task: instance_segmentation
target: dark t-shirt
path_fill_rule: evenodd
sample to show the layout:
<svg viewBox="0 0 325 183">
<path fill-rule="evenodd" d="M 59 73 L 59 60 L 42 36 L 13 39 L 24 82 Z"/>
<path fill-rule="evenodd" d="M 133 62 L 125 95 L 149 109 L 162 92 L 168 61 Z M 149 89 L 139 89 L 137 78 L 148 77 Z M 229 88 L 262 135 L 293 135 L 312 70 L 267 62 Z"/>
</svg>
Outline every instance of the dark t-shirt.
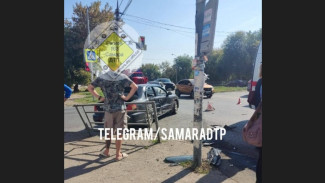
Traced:
<svg viewBox="0 0 325 183">
<path fill-rule="evenodd" d="M 105 96 L 104 106 L 104 110 L 108 112 L 113 112 L 122 111 L 126 109 L 125 102 L 121 97 L 122 94 L 123 96 L 124 88 L 129 86 L 131 85 L 133 81 L 128 78 L 125 74 L 120 74 L 117 78 L 113 78 L 112 75 L 107 74 L 103 74 L 103 75 L 96 78 L 91 84 L 95 87 L 100 87 L 103 92 Z"/>
</svg>

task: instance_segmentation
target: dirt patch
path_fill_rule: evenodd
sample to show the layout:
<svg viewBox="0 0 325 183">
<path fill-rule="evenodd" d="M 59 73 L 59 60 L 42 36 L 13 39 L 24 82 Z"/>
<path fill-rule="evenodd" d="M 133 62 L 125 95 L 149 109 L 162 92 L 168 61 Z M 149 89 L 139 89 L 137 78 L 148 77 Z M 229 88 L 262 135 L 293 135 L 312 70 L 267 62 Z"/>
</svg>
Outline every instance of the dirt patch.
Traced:
<svg viewBox="0 0 325 183">
<path fill-rule="evenodd" d="M 248 183 L 255 182 L 255 172 L 246 169 L 242 170 L 238 169 L 234 166 L 229 166 L 228 161 L 222 153 L 224 164 L 228 169 L 233 169 L 233 173 L 226 176 L 217 168 L 213 168 L 205 161 L 210 147 L 202 147 L 202 156 L 203 168 L 197 171 L 201 173 L 197 173 L 182 166 L 164 162 L 164 158 L 171 156 L 192 155 L 193 151 L 193 144 L 187 141 L 170 141 L 154 144 L 150 141 L 124 141 L 121 150 L 129 155 L 126 159 L 118 162 L 114 162 L 115 154 L 115 142 L 112 141 L 110 153 L 111 157 L 103 159 L 97 156 L 104 147 L 104 140 L 99 140 L 99 136 L 87 137 L 86 133 L 83 138 L 77 141 L 67 141 L 64 145 L 64 178 L 65 182 L 77 183 L 91 182 L 95 183 L 106 182 L 123 182 L 127 183 L 140 182 L 162 182 L 166 183 L 177 182 L 212 182 L 235 183 L 235 182 Z"/>
</svg>

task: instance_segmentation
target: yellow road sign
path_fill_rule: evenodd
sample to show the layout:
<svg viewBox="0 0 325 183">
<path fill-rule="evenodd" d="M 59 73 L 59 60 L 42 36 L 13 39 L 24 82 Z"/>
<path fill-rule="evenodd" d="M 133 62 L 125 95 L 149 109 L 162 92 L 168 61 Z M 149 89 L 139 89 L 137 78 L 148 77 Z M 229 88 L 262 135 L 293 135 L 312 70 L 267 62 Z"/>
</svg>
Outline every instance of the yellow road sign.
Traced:
<svg viewBox="0 0 325 183">
<path fill-rule="evenodd" d="M 110 69 L 114 71 L 118 69 L 122 63 L 128 59 L 133 53 L 133 50 L 117 35 L 114 31 L 113 33 L 109 35 L 107 39 L 103 41 L 101 45 L 95 49 L 95 52 L 98 57 L 105 62 Z"/>
</svg>

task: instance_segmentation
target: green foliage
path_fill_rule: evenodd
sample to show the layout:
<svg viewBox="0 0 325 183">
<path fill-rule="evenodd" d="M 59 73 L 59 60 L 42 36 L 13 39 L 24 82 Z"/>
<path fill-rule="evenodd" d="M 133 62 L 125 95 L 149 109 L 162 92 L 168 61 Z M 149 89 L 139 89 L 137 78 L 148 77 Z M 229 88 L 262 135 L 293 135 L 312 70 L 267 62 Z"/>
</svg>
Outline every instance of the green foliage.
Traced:
<svg viewBox="0 0 325 183">
<path fill-rule="evenodd" d="M 94 99 L 93 97 L 89 91 L 88 90 L 86 91 L 78 93 L 85 96 L 84 97 L 75 99 L 75 103 L 76 102 L 80 104 L 83 104 L 98 103 L 98 101 L 95 97 Z M 95 89 L 100 96 L 104 96 L 103 92 L 102 91 L 99 87 L 96 87 Z"/>
<path fill-rule="evenodd" d="M 169 78 L 176 83 L 181 80 L 183 79 L 187 79 L 191 77 L 192 71 L 192 62 L 193 58 L 188 55 L 182 55 L 184 56 L 179 56 L 174 59 L 174 64 L 172 67 L 175 71 L 175 78 L 173 77 Z"/>
<path fill-rule="evenodd" d="M 218 86 L 214 86 L 214 91 L 215 93 L 224 92 L 240 91 L 244 91 L 247 90 L 247 87 L 234 87 Z"/>
<path fill-rule="evenodd" d="M 216 57 L 221 59 L 217 61 L 216 72 L 219 76 L 219 78 L 213 75 L 211 69 L 209 72 L 210 76 L 210 80 L 215 80 L 218 82 L 222 81 L 225 82 L 236 79 L 248 80 L 252 78 L 253 70 L 254 65 L 258 47 L 259 43 L 261 39 L 261 30 L 254 32 L 247 32 L 239 31 L 235 33 L 228 36 L 222 45 L 222 49 L 223 53 L 221 57 Z M 212 55 L 212 61 L 214 59 Z M 211 61 L 209 58 L 209 62 Z"/>
<path fill-rule="evenodd" d="M 165 61 L 158 65 L 159 67 L 159 69 L 161 73 L 165 73 L 168 68 L 171 68 L 170 63 L 167 61 Z"/>
<path fill-rule="evenodd" d="M 223 55 L 223 50 L 221 49 L 215 49 L 217 50 L 213 50 L 212 53 L 208 56 L 208 60 L 206 63 L 205 68 L 205 72 L 208 76 L 209 79 L 206 81 L 210 84 L 211 84 L 215 85 L 220 83 L 221 81 L 221 79 L 220 74 L 222 73 L 219 64 L 222 59 Z"/>
<path fill-rule="evenodd" d="M 207 82 L 214 85 L 218 85 L 226 83 L 230 80 L 241 79 L 246 81 L 252 78 L 255 60 L 257 53 L 258 47 L 262 37 L 261 29 L 254 32 L 247 32 L 239 31 L 228 36 L 224 42 L 221 48 L 213 50 L 211 54 L 208 57 L 208 62 L 205 63 L 205 73 L 209 76 Z M 193 72 L 191 68 L 193 58 L 187 55 L 179 56 L 174 59 L 174 63 L 171 67 L 167 61 L 165 61 L 159 65 L 162 77 L 170 78 L 174 82 L 180 81 L 182 79 L 189 78 L 193 78 Z"/>
<path fill-rule="evenodd" d="M 80 3 L 76 3 L 73 9 L 73 14 L 72 21 L 65 20 L 64 23 L 64 82 L 71 85 L 75 83 L 82 83 L 84 77 L 80 73 L 79 69 L 85 69 L 85 64 L 83 54 L 83 47 L 88 34 L 86 13 L 87 11 L 87 5 L 83 6 L 81 2 Z M 113 19 L 113 14 L 112 9 L 107 2 L 103 9 L 100 9 L 101 1 L 94 1 L 89 7 L 89 21 L 90 31 L 98 25 L 104 22 L 109 21 Z"/>
<path fill-rule="evenodd" d="M 158 78 L 160 78 L 161 74 L 159 70 L 159 66 L 155 64 L 142 64 L 141 68 L 140 69 L 143 73 L 146 77 L 147 76 L 149 81 L 154 80 Z"/>
<path fill-rule="evenodd" d="M 86 71 L 82 69 L 77 69 L 79 70 L 74 70 L 74 75 L 76 83 L 83 85 L 88 85 L 91 81 L 91 73 Z"/>
</svg>

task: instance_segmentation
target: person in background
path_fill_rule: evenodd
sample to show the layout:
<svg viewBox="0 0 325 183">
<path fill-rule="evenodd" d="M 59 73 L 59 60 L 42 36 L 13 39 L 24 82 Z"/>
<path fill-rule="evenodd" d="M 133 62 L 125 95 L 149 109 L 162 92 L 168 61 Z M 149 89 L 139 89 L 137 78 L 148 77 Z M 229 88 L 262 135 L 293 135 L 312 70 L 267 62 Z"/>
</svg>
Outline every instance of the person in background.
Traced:
<svg viewBox="0 0 325 183">
<path fill-rule="evenodd" d="M 254 101 L 255 111 L 262 100 L 262 63 L 260 66 L 259 75 L 260 79 L 257 82 L 255 89 L 254 97 Z M 259 155 L 256 167 L 256 183 L 261 183 L 262 181 L 262 147 L 257 147 L 259 154 Z"/>
<path fill-rule="evenodd" d="M 70 97 L 72 93 L 72 89 L 68 86 L 65 84 L 64 85 L 64 93 L 65 91 L 64 98 L 64 103 L 69 97 L 70 99 Z"/>
<path fill-rule="evenodd" d="M 259 80 L 257 82 L 255 89 L 253 102 L 254 102 L 255 109 L 257 109 L 258 105 L 260 102 L 262 97 L 261 95 L 262 79 L 262 64 L 260 65 L 259 74 Z"/>
</svg>

